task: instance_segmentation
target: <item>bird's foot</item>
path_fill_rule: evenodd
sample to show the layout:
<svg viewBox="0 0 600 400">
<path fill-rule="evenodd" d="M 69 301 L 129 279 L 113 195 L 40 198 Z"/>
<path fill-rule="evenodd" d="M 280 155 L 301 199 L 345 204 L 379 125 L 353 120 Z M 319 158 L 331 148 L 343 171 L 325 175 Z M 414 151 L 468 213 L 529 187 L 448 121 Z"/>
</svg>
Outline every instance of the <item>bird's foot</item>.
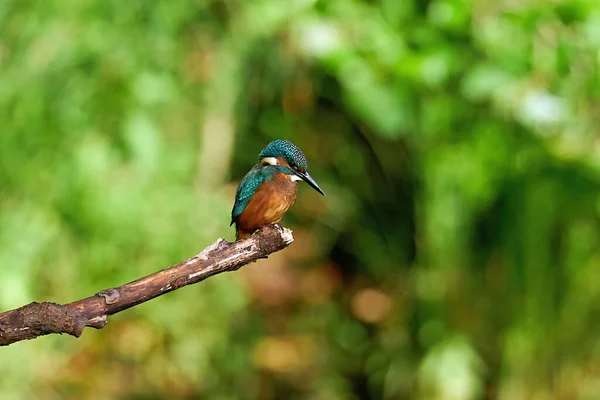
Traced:
<svg viewBox="0 0 600 400">
<path fill-rule="evenodd" d="M 285 228 L 279 223 L 272 223 L 274 224 L 270 224 L 281 233 L 283 233 Z"/>
</svg>

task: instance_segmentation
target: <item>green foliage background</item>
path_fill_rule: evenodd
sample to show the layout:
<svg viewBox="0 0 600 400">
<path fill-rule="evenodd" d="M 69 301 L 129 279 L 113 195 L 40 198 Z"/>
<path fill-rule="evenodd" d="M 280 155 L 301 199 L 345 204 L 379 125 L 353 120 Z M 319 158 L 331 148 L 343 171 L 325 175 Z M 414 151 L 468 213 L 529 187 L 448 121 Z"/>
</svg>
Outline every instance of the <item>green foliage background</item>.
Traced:
<svg viewBox="0 0 600 400">
<path fill-rule="evenodd" d="M 303 184 L 297 204 L 284 220 L 297 237 L 293 246 L 266 261 L 173 293 L 113 317 L 103 331 L 86 330 L 82 338 L 46 337 L 0 349 L 0 399 L 408 399 L 600 399 L 600 140 L 598 136 L 600 87 L 600 4 L 591 0 L 332 0 L 178 1 L 156 0 L 4 0 L 0 2 L 0 311 L 35 301 L 68 302 L 129 281 L 192 256 L 219 237 L 234 238 L 228 221 L 235 187 L 267 142 L 287 137 L 306 151 L 311 173 L 327 193 L 325 199 Z"/>
</svg>

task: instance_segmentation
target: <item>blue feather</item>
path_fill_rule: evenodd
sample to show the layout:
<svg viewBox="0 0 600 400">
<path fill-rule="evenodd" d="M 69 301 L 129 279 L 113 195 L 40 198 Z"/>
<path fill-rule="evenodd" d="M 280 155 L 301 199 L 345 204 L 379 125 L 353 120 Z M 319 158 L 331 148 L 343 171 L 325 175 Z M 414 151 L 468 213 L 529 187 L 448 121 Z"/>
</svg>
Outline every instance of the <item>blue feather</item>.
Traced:
<svg viewBox="0 0 600 400">
<path fill-rule="evenodd" d="M 308 168 L 306 159 L 302 151 L 294 144 L 287 140 L 275 140 L 270 143 L 263 149 L 259 155 L 259 159 L 266 157 L 282 157 L 289 165 L 303 168 L 305 170 Z"/>
<path fill-rule="evenodd" d="M 249 171 L 244 177 L 237 188 L 235 202 L 232 211 L 230 227 L 242 213 L 247 206 L 249 202 L 261 185 L 273 178 L 278 170 L 278 167 L 268 165 L 266 166 L 256 166 Z"/>
</svg>

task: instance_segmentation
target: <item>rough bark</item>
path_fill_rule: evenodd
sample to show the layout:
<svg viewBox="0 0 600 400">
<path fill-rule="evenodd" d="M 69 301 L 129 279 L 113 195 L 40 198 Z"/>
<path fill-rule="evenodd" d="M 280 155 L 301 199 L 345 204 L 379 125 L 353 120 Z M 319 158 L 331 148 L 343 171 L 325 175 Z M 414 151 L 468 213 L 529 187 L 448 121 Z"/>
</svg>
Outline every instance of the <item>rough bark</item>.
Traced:
<svg viewBox="0 0 600 400">
<path fill-rule="evenodd" d="M 249 238 L 232 243 L 219 239 L 197 255 L 185 261 L 121 286 L 103 290 L 92 296 L 64 305 L 46 302 L 40 303 L 35 302 L 0 314 L 0 346 L 5 346 L 19 341 L 53 333 L 65 333 L 79 338 L 86 326 L 100 329 L 106 325 L 108 316 L 119 312 L 185 286 L 199 282 L 209 277 L 223 272 L 236 270 L 245 265 L 287 247 L 293 240 L 291 231 L 278 225 L 269 225 L 262 228 Z"/>
</svg>

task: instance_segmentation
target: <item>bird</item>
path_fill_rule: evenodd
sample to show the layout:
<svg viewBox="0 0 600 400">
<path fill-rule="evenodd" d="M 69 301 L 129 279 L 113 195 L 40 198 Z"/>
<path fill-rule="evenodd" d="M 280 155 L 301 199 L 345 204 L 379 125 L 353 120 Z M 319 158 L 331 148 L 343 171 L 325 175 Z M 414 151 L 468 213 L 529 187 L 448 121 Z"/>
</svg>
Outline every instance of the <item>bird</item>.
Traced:
<svg viewBox="0 0 600 400">
<path fill-rule="evenodd" d="M 296 200 L 298 181 L 303 180 L 324 197 L 325 193 L 307 171 L 307 160 L 302 151 L 290 141 L 281 139 L 270 142 L 259 154 L 259 162 L 244 176 L 236 190 L 235 201 L 232 209 L 230 226 L 236 224 L 236 241 L 246 238 L 253 234 L 256 230 L 265 225 L 279 223 L 286 212 L 292 207 Z"/>
</svg>

